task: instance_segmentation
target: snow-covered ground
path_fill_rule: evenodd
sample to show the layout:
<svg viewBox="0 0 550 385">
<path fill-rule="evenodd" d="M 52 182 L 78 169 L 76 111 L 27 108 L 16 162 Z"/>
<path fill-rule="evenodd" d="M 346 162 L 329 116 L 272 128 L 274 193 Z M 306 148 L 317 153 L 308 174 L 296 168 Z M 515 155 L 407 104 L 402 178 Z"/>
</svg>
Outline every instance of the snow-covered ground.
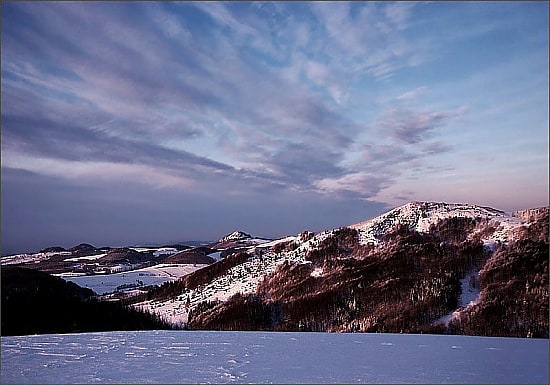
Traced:
<svg viewBox="0 0 550 385">
<path fill-rule="evenodd" d="M 130 247 L 130 250 L 131 249 L 138 252 L 148 252 L 152 251 L 153 252 L 153 256 L 157 257 L 161 255 L 169 255 L 177 253 L 179 251 L 175 248 L 169 247 L 154 248 L 140 247 Z"/>
<path fill-rule="evenodd" d="M 176 324 L 186 324 L 189 310 L 201 302 L 206 301 L 220 300 L 224 301 L 238 292 L 245 294 L 255 292 L 262 277 L 274 271 L 277 266 L 286 260 L 305 263 L 305 254 L 299 252 L 289 255 L 270 252 L 265 252 L 260 256 L 253 256 L 245 262 L 234 267 L 228 270 L 226 274 L 213 280 L 207 284 L 171 299 L 163 301 L 148 301 L 134 305 L 138 308 L 158 314 L 167 321 Z M 189 296 L 189 307 L 187 307 L 187 299 Z"/>
<path fill-rule="evenodd" d="M 544 339 L 497 338 L 482 337 L 429 335 L 247 332 L 152 331 L 112 332 L 1 337 L 2 352 L 0 380 L 1 384 L 16 383 L 269 383 L 542 383 L 548 384 L 549 341 Z"/>
<path fill-rule="evenodd" d="M 216 261 L 217 262 L 221 260 L 222 259 L 221 257 L 221 253 L 222 252 L 218 251 L 210 254 L 207 255 Z"/>
<path fill-rule="evenodd" d="M 159 285 L 168 281 L 172 281 L 208 265 L 202 264 L 160 264 L 153 266 L 134 270 L 111 274 L 87 275 L 83 275 L 77 276 L 65 274 L 57 274 L 63 279 L 73 282 L 82 287 L 89 288 L 99 294 L 104 294 L 116 291 L 117 287 L 124 285 L 135 285 L 135 287 L 153 285 Z"/>
</svg>

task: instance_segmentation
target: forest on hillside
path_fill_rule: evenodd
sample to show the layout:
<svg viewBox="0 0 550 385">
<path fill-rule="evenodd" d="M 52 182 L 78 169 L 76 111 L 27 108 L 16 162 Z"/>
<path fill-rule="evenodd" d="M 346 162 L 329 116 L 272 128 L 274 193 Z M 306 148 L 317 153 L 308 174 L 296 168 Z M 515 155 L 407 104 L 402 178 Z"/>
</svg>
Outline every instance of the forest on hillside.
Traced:
<svg viewBox="0 0 550 385">
<path fill-rule="evenodd" d="M 441 333 L 548 338 L 548 216 L 528 228 L 520 240 L 498 247 L 494 253 L 483 247 L 480 237 L 491 224 L 487 221 L 478 221 L 468 218 L 449 218 L 432 227 L 428 233 L 417 233 L 402 225 L 384 236 L 385 247 L 381 249 L 359 244 L 357 230 L 342 228 L 326 239 L 307 256 L 311 264 L 282 263 L 273 274 L 264 278 L 255 294 L 247 295 L 236 294 L 226 302 L 204 302 L 192 310 L 189 316 L 188 329 L 359 332 L 430 333 Z M 461 290 L 460 281 L 468 272 L 481 269 L 480 282 L 470 283 L 481 287 L 480 301 L 448 326 L 435 321 L 456 309 Z M 473 229 L 480 230 L 477 237 L 467 237 Z"/>
</svg>

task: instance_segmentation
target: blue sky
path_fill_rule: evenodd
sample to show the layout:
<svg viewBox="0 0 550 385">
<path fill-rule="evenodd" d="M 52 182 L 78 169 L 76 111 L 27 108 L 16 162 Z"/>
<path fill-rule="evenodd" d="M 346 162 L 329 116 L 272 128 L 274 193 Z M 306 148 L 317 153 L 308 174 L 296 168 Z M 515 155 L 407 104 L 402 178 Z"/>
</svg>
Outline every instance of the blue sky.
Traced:
<svg viewBox="0 0 550 385">
<path fill-rule="evenodd" d="M 300 2 L 296 3 L 230 2 L 2 2 L 2 254 L 32 250 L 53 245 L 69 246 L 86 241 L 98 246 L 217 238 L 237 228 L 265 237 L 280 237 L 308 229 L 316 231 L 362 221 L 413 199 L 482 204 L 509 211 L 548 204 L 548 2 L 351 2 Z"/>
</svg>

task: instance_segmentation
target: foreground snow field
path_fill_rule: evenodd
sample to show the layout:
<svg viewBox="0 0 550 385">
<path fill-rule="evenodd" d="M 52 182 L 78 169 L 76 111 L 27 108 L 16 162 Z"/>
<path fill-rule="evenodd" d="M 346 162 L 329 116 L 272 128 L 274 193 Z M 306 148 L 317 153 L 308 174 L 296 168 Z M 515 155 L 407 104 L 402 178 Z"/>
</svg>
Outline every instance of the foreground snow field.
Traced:
<svg viewBox="0 0 550 385">
<path fill-rule="evenodd" d="M 1 383 L 230 383 L 414 383 L 548 383 L 549 340 L 430 335 L 296 333 L 245 332 L 161 331 L 139 331 L 5 337 L 1 339 Z"/>
</svg>

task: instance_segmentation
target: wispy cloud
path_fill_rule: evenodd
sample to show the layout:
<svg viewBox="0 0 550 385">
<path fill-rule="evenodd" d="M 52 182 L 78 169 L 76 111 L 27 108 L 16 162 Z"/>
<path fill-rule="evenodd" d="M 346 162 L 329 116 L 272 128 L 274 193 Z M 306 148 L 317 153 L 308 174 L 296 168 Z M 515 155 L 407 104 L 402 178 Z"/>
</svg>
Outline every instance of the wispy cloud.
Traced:
<svg viewBox="0 0 550 385">
<path fill-rule="evenodd" d="M 508 122 L 531 128 L 532 137 L 540 138 L 546 110 L 532 106 L 547 99 L 547 75 L 536 75 L 547 67 L 547 36 L 541 37 L 537 25 L 546 25 L 530 7 L 508 5 L 498 11 L 502 22 L 490 17 L 495 8 L 488 4 L 340 2 L 283 3 L 187 2 L 30 3 L 4 3 L 2 10 L 2 162 L 10 167 L 67 179 L 66 183 L 97 177 L 115 183 L 142 175 L 143 188 L 200 192 L 208 188 L 237 196 L 290 193 L 393 202 L 391 196 L 406 196 L 415 189 L 410 185 L 397 190 L 396 185 L 428 173 L 459 166 L 454 159 L 467 158 L 466 150 L 480 154 L 487 149 L 470 150 L 479 122 L 488 127 L 503 126 L 508 144 L 514 137 Z M 528 103 L 517 104 L 517 93 L 536 89 Z M 529 24 L 518 14 L 539 20 Z M 471 25 L 466 32 L 461 24 L 465 19 Z M 516 106 L 512 117 L 505 106 Z"/>
<path fill-rule="evenodd" d="M 392 107 L 372 125 L 348 118 L 349 88 L 354 80 L 366 77 L 387 77 L 407 64 L 409 56 L 417 51 L 403 32 L 408 27 L 413 5 L 388 4 L 318 3 L 300 7 L 303 13 L 295 14 L 289 9 L 271 4 L 254 8 L 241 4 L 209 3 L 180 4 L 172 10 L 159 3 L 144 3 L 131 9 L 136 16 L 151 15 L 146 22 L 138 26 L 132 18 L 120 18 L 130 6 L 116 3 L 96 11 L 83 4 L 40 5 L 37 9 L 18 4 L 14 10 L 34 21 L 27 26 L 16 26 L 24 35 L 9 35 L 5 75 L 6 93 L 11 101 L 4 104 L 6 156 L 13 152 L 78 162 L 100 161 L 156 167 L 162 172 L 187 169 L 187 178 L 204 179 L 221 173 L 250 182 L 255 179 L 281 187 L 307 191 L 354 190 L 367 198 L 400 175 L 399 171 L 386 174 L 387 168 L 361 170 L 343 165 L 351 149 L 374 145 L 360 137 L 370 131 L 379 138 L 394 140 L 393 151 L 400 152 L 399 145 L 418 144 L 437 137 L 436 129 L 448 123 L 450 113 L 443 111 L 413 111 Z M 428 90 L 423 85 L 403 94 L 397 99 L 410 101 Z M 208 31 L 192 24 L 195 16 L 210 19 Z M 252 22 L 258 10 L 270 16 L 271 23 Z M 423 152 L 422 156 L 451 148 L 442 143 Z M 28 118 L 28 110 L 22 109 L 21 99 L 32 103 L 34 120 Z M 46 39 L 60 42 L 54 46 L 36 50 Z M 280 23 L 289 25 L 288 33 L 281 34 L 277 27 Z M 67 76 L 55 76 L 52 67 L 61 69 Z M 360 187 L 359 180 L 378 188 Z M 284 68 L 296 71 L 289 78 Z"/>
<path fill-rule="evenodd" d="M 379 128 L 389 136 L 401 142 L 408 144 L 414 144 L 428 140 L 432 138 L 437 128 L 445 125 L 450 118 L 455 114 L 450 112 L 434 111 L 436 112 L 424 111 L 412 111 L 405 109 L 395 108 L 391 108 L 381 119 L 379 123 Z"/>
</svg>

